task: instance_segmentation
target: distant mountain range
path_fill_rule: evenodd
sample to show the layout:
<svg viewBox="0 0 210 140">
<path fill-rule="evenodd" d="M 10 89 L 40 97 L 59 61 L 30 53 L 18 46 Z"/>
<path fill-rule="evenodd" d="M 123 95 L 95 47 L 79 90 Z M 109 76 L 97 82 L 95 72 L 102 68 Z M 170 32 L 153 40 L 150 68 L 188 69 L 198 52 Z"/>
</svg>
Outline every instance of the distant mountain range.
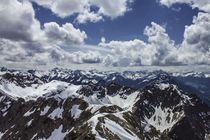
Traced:
<svg viewBox="0 0 210 140">
<path fill-rule="evenodd" d="M 210 73 L 204 72 L 198 72 L 176 73 L 170 73 L 162 71 L 155 71 L 151 72 L 145 71 L 134 71 L 136 72 L 131 71 L 117 72 L 110 71 L 102 72 L 94 70 L 90 71 L 75 70 L 75 71 L 67 69 L 62 69 L 56 68 L 51 70 L 45 71 L 31 70 L 25 71 L 11 70 L 4 68 L 0 68 L 1 75 L 6 73 L 21 79 L 27 80 L 33 83 L 35 82 L 46 83 L 51 82 L 49 81 L 56 80 L 61 81 L 69 83 L 76 85 L 89 85 L 106 86 L 110 84 L 110 83 L 114 83 L 118 84 L 122 86 L 128 86 L 134 88 L 143 88 L 149 85 L 152 85 L 156 83 L 168 83 L 176 85 L 182 90 L 189 93 L 196 94 L 200 98 L 206 103 L 210 106 Z"/>
<path fill-rule="evenodd" d="M 162 71 L 153 71 L 155 72 L 141 71 L 134 72 L 132 71 L 118 72 L 106 71 L 108 72 L 72 70 L 62 69 L 56 68 L 48 71 L 28 70 L 29 71 L 10 70 L 5 68 L 1 68 L 0 73 L 0 139 L 5 140 L 62 140 L 107 140 L 137 140 L 141 139 L 146 140 L 160 139 L 167 140 L 206 140 L 210 139 L 210 105 L 210 77 L 210 73 L 200 73 L 196 72 L 180 73 L 169 73 Z"/>
</svg>

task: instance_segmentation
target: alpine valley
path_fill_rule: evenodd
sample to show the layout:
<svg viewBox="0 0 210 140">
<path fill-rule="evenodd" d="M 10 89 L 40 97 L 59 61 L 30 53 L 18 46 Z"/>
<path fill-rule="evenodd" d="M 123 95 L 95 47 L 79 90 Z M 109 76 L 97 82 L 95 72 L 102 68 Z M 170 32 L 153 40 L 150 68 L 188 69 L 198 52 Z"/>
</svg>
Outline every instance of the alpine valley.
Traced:
<svg viewBox="0 0 210 140">
<path fill-rule="evenodd" d="M 12 70 L 2 67 L 0 70 L 0 139 L 3 140 L 94 140 L 210 140 L 210 73 L 202 72 L 173 73 L 161 71 L 133 71 L 115 72 L 111 71 L 101 72 L 94 70 L 87 71 L 62 69 L 57 68 L 50 70 L 30 70 L 26 71 Z"/>
</svg>

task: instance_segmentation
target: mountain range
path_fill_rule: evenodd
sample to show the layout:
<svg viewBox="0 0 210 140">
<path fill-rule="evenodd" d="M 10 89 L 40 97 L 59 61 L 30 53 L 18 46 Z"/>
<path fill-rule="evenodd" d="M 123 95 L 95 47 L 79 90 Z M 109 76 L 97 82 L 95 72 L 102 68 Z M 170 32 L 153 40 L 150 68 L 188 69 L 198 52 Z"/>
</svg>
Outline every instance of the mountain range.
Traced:
<svg viewBox="0 0 210 140">
<path fill-rule="evenodd" d="M 5 68 L 1 68 L 0 73 L 0 139 L 5 140 L 62 140 L 125 140 L 154 140 L 158 139 L 169 140 L 210 140 L 210 134 L 210 73 L 199 72 L 173 73 L 161 71 L 133 71 L 115 72 L 111 71 L 101 72 L 94 70 L 88 71 L 61 69 L 57 68 L 50 70 L 30 70 L 26 71 L 16 70 L 12 70 Z"/>
</svg>

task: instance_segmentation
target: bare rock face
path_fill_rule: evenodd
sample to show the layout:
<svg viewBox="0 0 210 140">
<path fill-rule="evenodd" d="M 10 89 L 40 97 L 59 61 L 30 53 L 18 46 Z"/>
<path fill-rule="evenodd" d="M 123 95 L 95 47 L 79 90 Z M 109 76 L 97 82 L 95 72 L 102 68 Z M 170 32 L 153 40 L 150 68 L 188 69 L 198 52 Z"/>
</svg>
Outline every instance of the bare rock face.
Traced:
<svg viewBox="0 0 210 140">
<path fill-rule="evenodd" d="M 84 118 L 92 114 L 84 110 L 89 106 L 86 102 L 78 98 L 73 98 L 69 97 L 64 100 L 62 99 L 58 100 L 54 98 L 45 99 L 40 97 L 35 101 L 31 101 L 25 102 L 23 99 L 13 100 L 2 94 L 0 95 L 1 101 L 1 112 L 0 119 L 0 131 L 4 133 L 1 139 L 23 139 L 40 138 L 46 138 L 50 137 L 53 131 L 58 128 L 62 125 L 62 132 L 66 132 L 73 128 L 77 124 L 87 119 L 88 118 Z M 77 106 L 82 112 L 78 118 L 74 118 L 71 113 L 72 106 Z"/>
<path fill-rule="evenodd" d="M 58 77 L 65 79 L 71 80 L 72 75 L 67 78 L 64 76 L 53 76 L 50 81 L 48 75 L 46 80 L 43 75 L 41 77 L 37 76 L 36 71 L 31 71 L 27 73 L 20 73 L 9 71 L 0 76 L 0 139 L 5 140 L 33 140 L 41 139 L 88 140 L 100 139 L 115 140 L 136 140 L 143 139 L 148 140 L 152 139 L 177 140 L 200 140 L 209 139 L 210 131 L 210 107 L 201 100 L 195 95 L 189 94 L 179 89 L 177 85 L 167 83 L 167 75 L 159 75 L 158 82 L 151 83 L 143 89 L 131 87 L 125 85 L 109 81 L 108 84 L 94 84 L 94 75 L 88 84 L 77 83 L 77 85 L 70 83 L 58 80 Z M 81 71 L 74 72 L 74 77 L 81 76 Z M 37 96 L 32 96 L 28 92 L 34 93 Z M 59 72 L 59 69 L 54 69 L 54 72 Z M 122 80 L 122 76 L 118 75 L 120 77 L 118 81 Z M 88 74 L 86 78 L 91 77 Z M 98 81 L 100 80 L 95 77 Z M 26 94 L 31 96 L 26 96 Z"/>
<path fill-rule="evenodd" d="M 178 87 L 174 85 L 160 84 L 155 85 L 146 87 L 139 96 L 140 100 L 134 105 L 135 111 L 135 115 L 140 117 L 144 122 L 150 124 L 162 133 L 166 134 L 172 139 L 180 140 L 181 139 L 189 139 L 195 140 L 200 139 L 204 139 L 206 135 L 210 133 L 210 118 L 209 114 L 210 112 L 210 108 L 194 95 L 190 95 L 185 93 L 177 88 Z"/>
</svg>

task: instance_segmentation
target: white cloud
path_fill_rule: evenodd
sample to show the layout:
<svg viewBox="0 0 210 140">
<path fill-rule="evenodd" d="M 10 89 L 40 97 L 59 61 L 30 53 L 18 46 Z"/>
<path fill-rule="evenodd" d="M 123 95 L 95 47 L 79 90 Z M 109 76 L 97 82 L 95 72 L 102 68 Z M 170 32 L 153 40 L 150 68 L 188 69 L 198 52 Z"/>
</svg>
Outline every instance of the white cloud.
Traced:
<svg viewBox="0 0 210 140">
<path fill-rule="evenodd" d="M 11 40 L 20 41 L 27 41 L 40 40 L 38 39 L 42 38 L 42 33 L 40 29 L 40 25 L 38 21 L 34 18 L 34 14 L 35 14 L 33 9 L 31 3 L 24 1 L 21 3 L 15 0 L 1 0 L 0 9 L 1 13 L 0 11 L 0 38 L 11 39 Z M 36 31 L 36 34 L 32 34 L 35 33 Z"/>
<path fill-rule="evenodd" d="M 186 26 L 185 29 L 183 42 L 177 47 L 173 40 L 172 41 L 166 32 L 166 28 L 153 22 L 150 25 L 145 27 L 144 34 L 149 38 L 145 41 L 138 39 L 127 41 L 113 41 L 107 42 L 104 36 L 101 38 L 101 42 L 96 46 L 89 46 L 90 50 L 82 48 L 81 46 L 88 46 L 85 42 L 87 36 L 85 32 L 75 28 L 70 22 L 59 26 L 56 22 L 45 23 L 43 29 L 41 29 L 39 21 L 35 19 L 32 4 L 26 1 L 2 0 L 0 6 L 0 20 L 1 18 L 0 27 L 0 60 L 1 64 L 8 64 L 20 66 L 31 65 L 32 67 L 40 65 L 53 66 L 64 66 L 74 64 L 86 64 L 99 63 L 103 65 L 117 66 L 121 66 L 125 67 L 129 66 L 152 65 L 167 65 L 210 64 L 210 13 L 199 13 L 194 19 L 192 25 Z M 69 53 L 59 47 L 60 46 L 76 46 L 80 47 L 80 51 Z M 92 19 L 94 23 L 94 18 L 88 18 L 84 17 L 84 19 L 81 18 L 80 22 L 85 22 Z M 44 6 L 51 6 L 49 3 L 53 1 L 48 0 L 45 4 L 42 0 Z M 103 8 L 110 9 L 108 1 L 107 2 L 108 5 Z M 105 15 L 114 18 L 113 16 L 107 14 Z M 101 8 L 105 4 L 102 2 Z M 118 16 L 121 14 L 115 14 L 114 15 Z"/>
<path fill-rule="evenodd" d="M 64 18 L 65 17 L 72 15 L 76 13 L 80 13 L 85 9 L 88 4 L 88 0 L 55 0 L 51 7 L 52 12 L 56 13 L 59 16 Z"/>
<path fill-rule="evenodd" d="M 105 37 L 101 37 L 101 42 L 103 43 L 107 42 L 106 41 Z"/>
<path fill-rule="evenodd" d="M 0 20 L 1 18 L 0 27 L 0 61 L 2 65 L 6 63 L 14 65 L 21 65 L 25 66 L 27 64 L 34 66 L 39 65 L 47 65 L 56 64 L 73 63 L 72 56 L 74 56 L 70 54 L 61 49 L 60 49 L 59 45 L 74 46 L 82 45 L 87 37 L 85 32 L 75 28 L 71 23 L 67 23 L 61 26 L 54 22 L 44 24 L 44 29 L 41 29 L 39 21 L 35 19 L 35 15 L 34 10 L 32 6 L 28 1 L 6 0 L 2 0 L 0 6 Z"/>
<path fill-rule="evenodd" d="M 88 5 L 88 0 L 80 0 L 82 1 L 78 0 L 28 0 L 34 2 L 35 2 L 40 5 L 47 8 L 51 9 L 52 13 L 53 12 L 60 17 L 64 18 L 65 17 L 72 15 L 76 13 L 79 13 L 83 11 L 89 4 Z"/>
<path fill-rule="evenodd" d="M 130 10 L 129 5 L 132 1 L 133 0 L 115 0 L 115 3 L 117 4 L 113 4 L 113 0 L 49 0 L 45 1 L 41 0 L 29 0 L 35 2 L 40 5 L 45 7 L 51 9 L 51 11 L 60 17 L 64 18 L 71 15 L 78 14 L 76 21 L 79 23 L 85 23 L 88 21 L 93 22 L 97 22 L 103 19 L 103 16 L 106 16 L 111 18 L 112 19 L 116 18 L 120 16 L 123 16 L 126 12 Z M 91 11 L 91 7 L 93 7 L 94 6 L 98 8 L 98 10 L 94 11 L 96 10 Z"/>
<path fill-rule="evenodd" d="M 128 7 L 128 3 L 132 2 L 129 0 L 115 0 L 113 4 L 113 0 L 91 0 L 90 3 L 98 7 L 99 9 L 98 13 L 99 13 L 112 18 L 113 19 L 119 16 L 125 15 L 123 14 L 131 9 Z"/>
<path fill-rule="evenodd" d="M 101 63 L 103 59 L 101 54 L 99 52 L 95 51 L 91 51 L 83 52 L 80 51 L 70 54 L 71 62 L 77 64 L 81 64 L 90 63 L 88 64 L 97 63 Z"/>
<path fill-rule="evenodd" d="M 174 4 L 178 3 L 182 4 L 180 3 L 185 3 L 189 5 L 193 8 L 197 8 L 206 12 L 210 12 L 210 1 L 208 0 L 159 0 L 160 3 L 168 7 L 170 7 Z"/>
<path fill-rule="evenodd" d="M 107 60 L 104 61 L 108 63 L 106 64 L 111 64 L 115 66 L 129 66 L 150 65 L 172 65 L 178 63 L 172 59 L 176 58 L 175 57 L 176 48 L 174 46 L 174 41 L 170 40 L 170 39 L 166 33 L 165 28 L 153 22 L 151 27 L 147 26 L 145 29 L 144 34 L 148 36 L 148 43 L 145 42 L 141 40 L 137 39 L 129 41 L 112 41 L 108 43 L 103 42 L 99 43 L 99 46 L 103 47 L 107 47 L 111 48 L 111 49 L 113 56 L 109 56 L 108 55 Z"/>
<path fill-rule="evenodd" d="M 185 27 L 184 37 L 185 41 L 184 43 L 188 43 L 186 44 L 191 45 L 197 49 L 197 48 L 201 50 L 199 51 L 205 51 L 203 52 L 209 51 L 210 45 L 210 14 L 206 13 L 202 13 L 200 12 L 197 17 L 194 17 L 192 25 L 188 26 Z"/>
<path fill-rule="evenodd" d="M 55 45 L 56 46 L 48 46 L 44 48 L 42 47 L 49 44 L 28 44 L 20 42 L 16 42 L 5 39 L 0 39 L 0 59 L 1 65 L 5 66 L 25 68 L 36 68 L 42 66 L 47 68 L 50 67 L 55 67 L 59 66 L 64 67 L 72 66 L 72 64 L 88 64 L 101 63 L 103 59 L 101 54 L 100 53 L 96 51 L 92 51 L 82 52 L 81 51 L 72 53 L 67 52 Z M 25 46 L 25 44 L 28 48 L 28 45 L 38 45 L 33 49 L 35 50 L 26 49 L 22 46 Z"/>
<path fill-rule="evenodd" d="M 0 20 L 1 18 L 0 27 L 0 60 L 1 64 L 16 66 L 28 67 L 43 66 L 59 66 L 57 65 L 63 66 L 68 65 L 73 63 L 77 64 L 88 63 L 100 63 L 102 59 L 100 53 L 92 51 L 70 53 L 65 51 L 59 47 L 60 45 L 69 47 L 74 46 L 80 46 L 84 44 L 84 40 L 88 37 L 85 32 L 75 28 L 71 23 L 67 23 L 60 26 L 56 22 L 45 23 L 43 29 L 41 29 L 39 21 L 35 19 L 34 11 L 32 6 L 30 2 L 25 1 L 7 0 L 2 0 L 0 6 Z"/>
<path fill-rule="evenodd" d="M 77 16 L 76 21 L 79 23 L 83 24 L 87 22 L 88 21 L 95 23 L 99 21 L 103 20 L 103 17 L 98 13 L 93 12 L 93 10 L 91 13 L 90 8 L 87 8 L 85 9 Z"/>
<path fill-rule="evenodd" d="M 176 52 L 174 41 L 170 39 L 167 33 L 166 32 L 165 28 L 153 22 L 152 21 L 152 26 L 150 27 L 147 26 L 145 29 L 144 34 L 148 36 L 148 41 L 151 46 L 156 50 L 155 57 L 155 59 L 153 63 L 155 65 L 172 65 L 174 63 L 178 63 L 172 61 L 175 57 L 175 55 L 174 55 Z"/>
<path fill-rule="evenodd" d="M 87 37 L 86 33 L 84 31 L 80 31 L 80 29 L 77 29 L 70 23 L 63 24 L 61 28 L 57 23 L 53 22 L 49 22 L 51 23 L 45 23 L 44 26 L 44 30 L 47 37 L 49 41 L 49 42 L 54 43 L 58 45 L 70 46 L 71 45 L 79 45 L 84 44 L 84 39 L 88 38 Z"/>
<path fill-rule="evenodd" d="M 99 44 L 100 47 L 105 47 L 111 49 L 112 54 L 107 56 L 104 60 L 105 65 L 122 66 L 128 66 L 151 65 L 191 65 L 210 64 L 210 14 L 200 12 L 193 20 L 193 24 L 185 27 L 184 38 L 182 44 L 176 46 L 173 40 L 172 41 L 166 32 L 165 28 L 153 22 L 150 24 L 153 26 L 146 26 L 144 33 L 148 38 L 147 42 L 137 39 L 129 41 L 111 41 L 107 43 L 102 40 Z"/>
<path fill-rule="evenodd" d="M 18 65 L 20 64 L 24 66 L 24 64 L 32 64 L 32 66 L 35 62 L 37 66 L 38 65 L 45 63 L 46 65 L 46 60 L 49 60 L 47 59 L 46 58 L 46 54 L 48 51 L 47 47 L 45 48 L 42 47 L 44 46 L 32 46 L 38 44 L 31 44 L 20 42 L 16 42 L 5 39 L 0 39 L 0 59 L 1 63 L 15 64 Z M 30 50 L 29 46 L 30 46 L 32 50 Z"/>
<path fill-rule="evenodd" d="M 75 28 L 71 23 L 67 23 L 63 25 L 60 27 L 57 23 L 53 22 L 44 24 L 44 30 L 41 30 L 39 20 L 35 19 L 35 15 L 34 10 L 32 6 L 28 1 L 24 1 L 20 2 L 16 0 L 2 0 L 0 6 L 0 20 L 1 18 L 0 27 L 0 38 L 9 39 L 9 40 L 18 41 L 33 42 L 33 41 L 37 42 L 41 42 L 48 41 L 48 43 L 55 43 L 59 45 L 76 45 L 83 44 L 85 39 L 87 38 L 87 36 L 85 32 Z"/>
<path fill-rule="evenodd" d="M 200 12 L 197 17 L 194 17 L 192 25 L 188 26 L 185 27 L 184 38 L 184 40 L 180 49 L 180 53 L 179 58 L 180 60 L 187 64 L 210 64 L 210 14 L 206 13 L 202 13 Z"/>
</svg>

